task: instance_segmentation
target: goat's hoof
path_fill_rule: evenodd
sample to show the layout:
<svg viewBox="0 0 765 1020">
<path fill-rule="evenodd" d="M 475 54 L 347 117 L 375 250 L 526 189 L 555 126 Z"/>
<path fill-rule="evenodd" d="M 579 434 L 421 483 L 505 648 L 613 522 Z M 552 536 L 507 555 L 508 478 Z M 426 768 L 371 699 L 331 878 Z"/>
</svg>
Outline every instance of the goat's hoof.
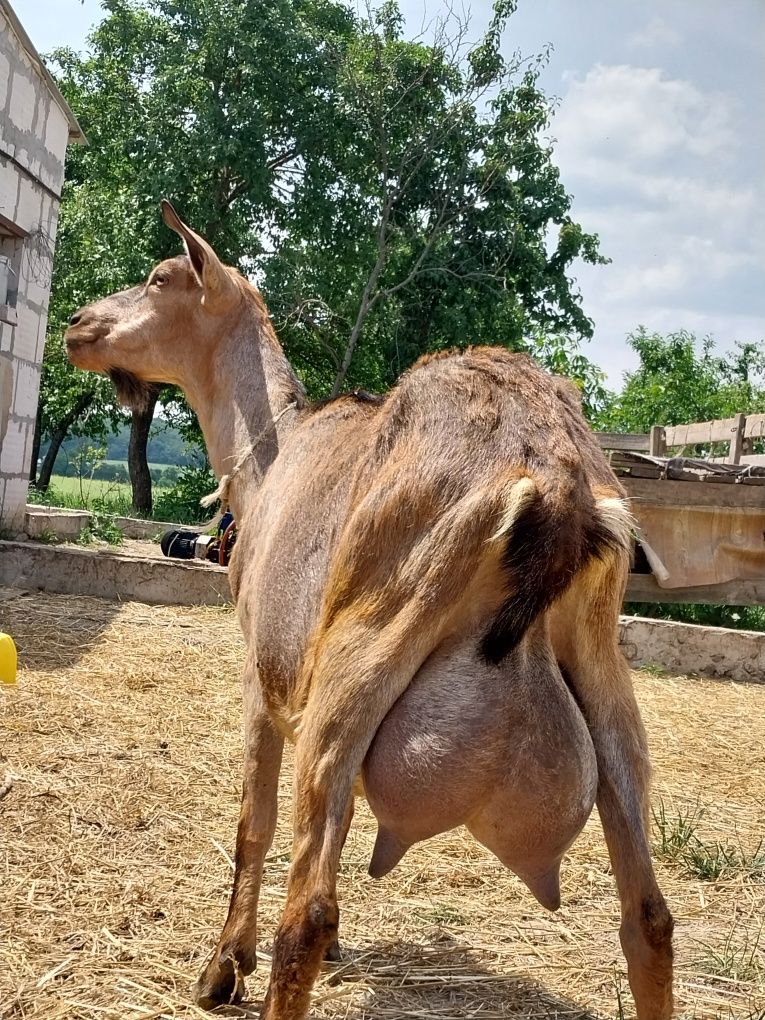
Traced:
<svg viewBox="0 0 765 1020">
<path fill-rule="evenodd" d="M 245 985 L 243 976 L 231 957 L 220 959 L 216 956 L 210 962 L 192 987 L 192 998 L 201 1009 L 211 1010 L 221 1005 L 237 1005 L 244 997 Z"/>
<path fill-rule="evenodd" d="M 324 955 L 325 962 L 338 963 L 342 961 L 342 955 L 339 943 L 337 939 L 333 939 L 327 948 Z"/>
</svg>

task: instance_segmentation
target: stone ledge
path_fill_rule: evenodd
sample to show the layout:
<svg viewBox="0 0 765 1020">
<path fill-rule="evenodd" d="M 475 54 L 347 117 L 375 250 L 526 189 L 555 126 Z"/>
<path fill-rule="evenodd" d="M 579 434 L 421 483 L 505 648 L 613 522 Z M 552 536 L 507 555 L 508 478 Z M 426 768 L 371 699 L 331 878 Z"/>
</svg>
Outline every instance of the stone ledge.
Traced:
<svg viewBox="0 0 765 1020">
<path fill-rule="evenodd" d="M 86 511 L 59 509 L 52 510 L 46 507 L 28 505 L 25 514 L 25 530 L 30 538 L 39 538 L 46 534 L 52 534 L 63 540 L 76 540 L 91 519 L 90 513 Z"/>
<path fill-rule="evenodd" d="M 705 626 L 648 618 L 621 616 L 619 628 L 620 647 L 630 665 L 635 668 L 653 665 L 678 675 L 696 674 L 714 678 L 723 678 L 752 683 L 765 683 L 765 633 Z"/>
<path fill-rule="evenodd" d="M 155 604 L 200 605 L 221 605 L 232 602 L 227 570 L 212 564 L 125 555 L 111 551 L 51 546 L 30 542 L 0 541 L 0 584 L 18 589 L 96 596 L 107 599 L 132 600 Z M 655 666 L 678 675 L 696 674 L 745 682 L 765 683 L 765 633 L 734 630 L 638 617 L 622 616 L 619 625 L 620 648 L 632 667 Z"/>
<path fill-rule="evenodd" d="M 16 307 L 8 304 L 0 304 L 0 321 L 14 326 L 18 325 L 18 317 Z"/>
<path fill-rule="evenodd" d="M 76 540 L 91 520 L 91 513 L 86 510 L 77 510 L 30 503 L 26 506 L 25 529 L 30 538 L 38 538 L 45 531 L 63 540 Z M 191 525 L 119 516 L 115 516 L 112 521 L 123 533 L 126 538 L 144 539 L 153 538 L 169 530 L 190 530 L 202 533 L 212 525 L 212 520 Z"/>
<path fill-rule="evenodd" d="M 32 542 L 0 541 L 0 584 L 12 587 L 68 594 L 89 595 L 109 599 L 146 602 L 150 604 L 219 605 L 232 602 L 227 570 L 212 564 L 122 555 L 118 553 L 44 545 Z"/>
</svg>

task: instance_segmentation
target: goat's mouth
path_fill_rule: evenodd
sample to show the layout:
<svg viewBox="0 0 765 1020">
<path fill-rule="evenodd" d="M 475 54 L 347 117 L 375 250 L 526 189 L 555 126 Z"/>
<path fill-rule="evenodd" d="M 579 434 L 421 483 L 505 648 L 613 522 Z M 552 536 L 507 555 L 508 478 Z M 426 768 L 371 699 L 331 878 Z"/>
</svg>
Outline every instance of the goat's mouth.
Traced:
<svg viewBox="0 0 765 1020">
<path fill-rule="evenodd" d="M 103 336 L 102 332 L 86 331 L 78 332 L 70 328 L 66 332 L 64 338 L 65 347 L 68 359 L 76 367 L 88 368 L 92 366 L 80 363 L 84 360 L 79 355 L 92 351 L 93 347 Z"/>
<path fill-rule="evenodd" d="M 98 325 L 82 323 L 77 323 L 68 327 L 64 334 L 64 341 L 67 348 L 75 348 L 94 343 L 105 336 L 106 332 L 102 327 Z"/>
</svg>

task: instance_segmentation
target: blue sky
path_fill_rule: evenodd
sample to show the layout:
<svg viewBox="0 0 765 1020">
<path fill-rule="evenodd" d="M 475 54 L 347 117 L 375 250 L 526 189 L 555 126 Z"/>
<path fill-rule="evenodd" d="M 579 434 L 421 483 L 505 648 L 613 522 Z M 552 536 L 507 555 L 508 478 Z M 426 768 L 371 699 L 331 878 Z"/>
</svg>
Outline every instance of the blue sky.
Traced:
<svg viewBox="0 0 765 1020">
<path fill-rule="evenodd" d="M 547 92 L 560 98 L 551 131 L 563 180 L 574 199 L 574 215 L 586 228 L 600 234 L 602 252 L 613 260 L 608 267 L 578 266 L 575 271 L 587 314 L 595 320 L 595 337 L 584 351 L 607 371 L 613 386 L 633 362 L 624 337 L 639 324 L 662 331 L 682 329 L 715 336 L 722 349 L 739 340 L 765 340 L 765 3 L 761 0 L 556 0 L 520 0 L 503 43 L 508 52 L 536 53 L 550 42 L 554 48 L 542 81 Z M 83 48 L 88 29 L 102 14 L 97 0 L 11 0 L 30 37 L 42 53 L 58 44 Z M 400 0 L 412 32 L 445 8 L 434 0 Z M 464 3 L 471 16 L 472 35 L 477 36 L 490 18 L 490 0 Z"/>
</svg>

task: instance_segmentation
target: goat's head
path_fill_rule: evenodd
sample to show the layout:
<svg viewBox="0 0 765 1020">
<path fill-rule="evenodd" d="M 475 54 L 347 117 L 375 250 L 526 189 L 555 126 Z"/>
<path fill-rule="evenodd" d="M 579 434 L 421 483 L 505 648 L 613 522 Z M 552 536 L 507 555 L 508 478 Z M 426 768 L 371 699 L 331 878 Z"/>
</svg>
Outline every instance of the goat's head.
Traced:
<svg viewBox="0 0 765 1020">
<path fill-rule="evenodd" d="M 209 244 L 182 221 L 168 201 L 162 201 L 162 213 L 165 223 L 182 237 L 187 255 L 168 259 L 155 266 L 144 283 L 104 298 L 80 309 L 72 317 L 65 338 L 69 360 L 77 367 L 108 374 L 114 382 L 121 403 L 139 408 L 146 403 L 151 384 L 163 382 L 184 385 L 187 366 L 214 357 L 216 345 L 231 326 L 231 319 L 238 314 L 247 285 L 236 271 L 223 265 Z"/>
</svg>

